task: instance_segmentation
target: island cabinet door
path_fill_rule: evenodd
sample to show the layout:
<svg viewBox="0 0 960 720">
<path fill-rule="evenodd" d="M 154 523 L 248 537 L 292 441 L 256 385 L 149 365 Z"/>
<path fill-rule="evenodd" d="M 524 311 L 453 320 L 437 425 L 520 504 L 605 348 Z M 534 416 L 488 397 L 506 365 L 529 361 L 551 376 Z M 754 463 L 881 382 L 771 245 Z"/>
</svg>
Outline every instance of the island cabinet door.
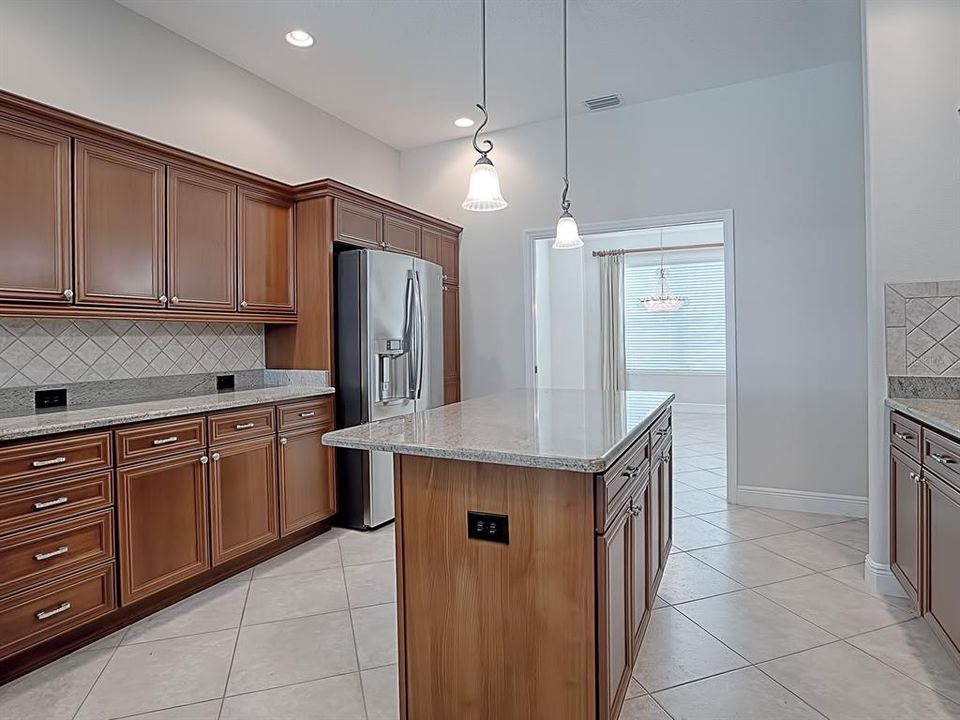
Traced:
<svg viewBox="0 0 960 720">
<path fill-rule="evenodd" d="M 927 488 L 926 535 L 925 549 L 927 574 L 927 617 L 955 659 L 960 662 L 960 574 L 958 570 L 957 555 L 960 548 L 960 490 L 932 475 L 921 485 Z"/>
<path fill-rule="evenodd" d="M 280 436 L 279 461 L 280 485 L 280 534 L 285 535 L 330 517 L 336 512 L 336 484 L 334 480 L 334 448 L 321 445 L 321 436 L 334 428 L 331 423 L 319 427 L 285 432 Z"/>
<path fill-rule="evenodd" d="M 210 567 L 208 539 L 209 533 L 208 519 L 207 456 L 198 452 L 135 465 L 117 470 L 117 508 L 119 532 L 121 602 L 125 605 L 144 598 L 203 572 Z"/>
<path fill-rule="evenodd" d="M 606 532 L 597 539 L 599 672 L 597 685 L 600 698 L 599 706 L 600 710 L 599 720 L 614 720 L 618 717 L 631 675 L 633 635 L 632 628 L 633 561 L 631 543 L 630 521 L 632 517 L 629 507 L 625 507 L 609 525 Z"/>
<path fill-rule="evenodd" d="M 669 439 L 662 450 L 662 457 L 659 476 L 660 484 L 660 501 L 659 512 L 661 567 L 665 567 L 672 543 L 672 534 L 673 520 L 672 515 L 673 493 L 673 474 L 672 443 Z"/>
<path fill-rule="evenodd" d="M 653 598 L 648 598 L 647 556 L 646 535 L 646 510 L 644 504 L 644 493 L 638 492 L 630 503 L 629 534 L 631 546 L 631 567 L 632 581 L 631 610 L 632 660 L 635 661 L 639 651 L 649 609 L 653 604 Z"/>
<path fill-rule="evenodd" d="M 211 538 L 213 566 L 218 565 L 278 539 L 278 493 L 276 463 L 276 445 L 274 435 L 219 446 L 211 451 Z"/>
<path fill-rule="evenodd" d="M 921 466 L 909 459 L 897 449 L 892 449 L 890 460 L 890 497 L 891 527 L 890 540 L 891 569 L 915 604 L 919 602 L 920 581 L 921 499 Z"/>
<path fill-rule="evenodd" d="M 646 495 L 647 521 L 647 541 L 648 559 L 647 576 L 649 584 L 648 598 L 655 598 L 661 567 L 661 510 L 661 489 L 662 461 L 659 455 L 653 459 L 653 464 L 651 468 L 651 477 Z"/>
</svg>

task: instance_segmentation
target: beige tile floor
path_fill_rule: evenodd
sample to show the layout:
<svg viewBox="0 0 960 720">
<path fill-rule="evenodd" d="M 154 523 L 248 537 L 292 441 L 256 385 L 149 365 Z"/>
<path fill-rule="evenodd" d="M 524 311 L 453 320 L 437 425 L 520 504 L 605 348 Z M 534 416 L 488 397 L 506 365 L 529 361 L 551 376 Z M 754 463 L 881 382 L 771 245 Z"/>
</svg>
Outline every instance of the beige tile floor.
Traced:
<svg viewBox="0 0 960 720">
<path fill-rule="evenodd" d="M 725 501 L 723 416 L 676 414 L 675 542 L 621 720 L 731 720 L 825 718 L 859 720 L 960 718 L 960 675 L 927 628 L 902 600 L 871 595 L 861 580 L 867 523 L 849 518 L 729 506 Z M 388 527 L 371 535 L 335 530 L 0 689 L 0 720 L 85 720 L 128 718 L 159 720 L 374 720 L 397 718 L 397 667 L 393 529 Z"/>
</svg>

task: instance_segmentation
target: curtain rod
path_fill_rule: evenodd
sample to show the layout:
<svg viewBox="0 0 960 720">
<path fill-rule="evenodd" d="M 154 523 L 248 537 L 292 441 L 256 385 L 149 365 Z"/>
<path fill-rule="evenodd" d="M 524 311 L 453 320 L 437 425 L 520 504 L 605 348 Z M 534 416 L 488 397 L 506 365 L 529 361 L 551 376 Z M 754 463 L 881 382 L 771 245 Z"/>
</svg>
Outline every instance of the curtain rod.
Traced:
<svg viewBox="0 0 960 720">
<path fill-rule="evenodd" d="M 657 247 L 653 248 L 619 249 L 592 252 L 592 257 L 601 257 L 615 255 L 623 255 L 636 253 L 667 252 L 671 252 L 713 248 L 721 248 L 725 245 L 722 243 L 707 243 L 682 246 L 670 246 L 662 248 Z"/>
</svg>

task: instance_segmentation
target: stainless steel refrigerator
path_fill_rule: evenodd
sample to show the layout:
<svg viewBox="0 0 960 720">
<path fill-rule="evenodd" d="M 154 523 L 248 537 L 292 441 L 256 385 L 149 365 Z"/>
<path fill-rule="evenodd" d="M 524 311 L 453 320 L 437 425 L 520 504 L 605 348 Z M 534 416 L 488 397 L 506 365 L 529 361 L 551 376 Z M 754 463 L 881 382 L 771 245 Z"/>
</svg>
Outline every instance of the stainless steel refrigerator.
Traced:
<svg viewBox="0 0 960 720">
<path fill-rule="evenodd" d="M 442 268 L 437 264 L 404 255 L 373 250 L 349 250 L 336 255 L 335 341 L 336 349 L 335 377 L 338 427 L 347 427 L 424 410 L 443 404 Z M 337 449 L 338 525 L 362 529 L 374 528 L 394 519 L 393 458 L 391 453 Z"/>
</svg>

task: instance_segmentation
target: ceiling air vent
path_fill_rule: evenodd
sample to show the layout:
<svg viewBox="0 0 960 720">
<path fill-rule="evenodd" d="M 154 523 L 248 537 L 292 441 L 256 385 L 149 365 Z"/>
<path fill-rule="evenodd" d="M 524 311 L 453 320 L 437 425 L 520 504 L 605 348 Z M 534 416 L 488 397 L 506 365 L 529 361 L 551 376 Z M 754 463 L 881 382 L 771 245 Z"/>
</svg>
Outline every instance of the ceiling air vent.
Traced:
<svg viewBox="0 0 960 720">
<path fill-rule="evenodd" d="M 583 102 L 589 111 L 597 111 L 616 107 L 621 104 L 621 98 L 619 94 L 612 94 L 588 99 Z"/>
</svg>

